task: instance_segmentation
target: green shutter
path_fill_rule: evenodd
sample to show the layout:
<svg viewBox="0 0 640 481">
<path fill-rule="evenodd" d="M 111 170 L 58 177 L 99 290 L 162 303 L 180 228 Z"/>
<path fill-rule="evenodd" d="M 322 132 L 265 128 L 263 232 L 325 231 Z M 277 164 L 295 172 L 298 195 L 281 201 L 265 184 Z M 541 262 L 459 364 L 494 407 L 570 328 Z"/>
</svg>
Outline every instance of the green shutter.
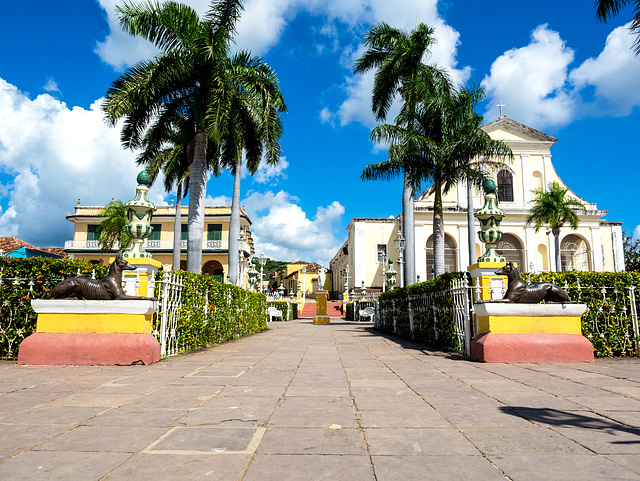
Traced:
<svg viewBox="0 0 640 481">
<path fill-rule="evenodd" d="M 222 224 L 208 224 L 208 227 L 207 240 L 222 240 Z"/>
<path fill-rule="evenodd" d="M 149 238 L 149 240 L 159 241 L 161 238 L 161 224 L 153 224 L 150 226 L 154 229 L 153 230 Z"/>
<path fill-rule="evenodd" d="M 187 240 L 187 236 L 188 224 L 181 224 L 181 240 Z"/>
<path fill-rule="evenodd" d="M 99 225 L 88 225 L 87 228 L 87 241 L 91 241 L 98 240 L 99 236 L 98 233 L 98 229 Z"/>
</svg>

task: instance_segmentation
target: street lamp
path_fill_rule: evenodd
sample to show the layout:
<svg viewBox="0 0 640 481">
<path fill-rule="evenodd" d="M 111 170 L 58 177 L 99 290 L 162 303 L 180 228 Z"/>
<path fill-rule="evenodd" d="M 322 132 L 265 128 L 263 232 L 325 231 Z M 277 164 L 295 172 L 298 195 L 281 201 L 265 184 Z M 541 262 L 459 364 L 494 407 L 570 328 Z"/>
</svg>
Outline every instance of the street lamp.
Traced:
<svg viewBox="0 0 640 481">
<path fill-rule="evenodd" d="M 238 239 L 239 253 L 238 276 L 238 280 L 237 285 L 241 285 L 244 287 L 243 271 L 245 267 L 244 262 L 244 254 L 245 247 L 246 237 L 242 229 L 240 231 Z"/>
<path fill-rule="evenodd" d="M 381 254 L 382 266 L 382 285 L 383 283 L 382 290 L 384 292 L 386 292 L 386 280 L 385 271 L 387 264 L 387 260 L 388 258 L 386 252 Z"/>
<path fill-rule="evenodd" d="M 404 237 L 399 229 L 396 238 L 394 242 L 399 254 L 399 259 L 398 259 L 400 275 L 400 287 L 404 287 L 404 277 L 403 254 L 405 247 L 406 242 Z"/>
<path fill-rule="evenodd" d="M 260 264 L 260 291 L 262 294 L 263 290 L 263 267 L 266 263 L 266 259 L 264 255 L 264 252 L 261 252 L 260 257 L 259 255 L 258 260 Z"/>
</svg>

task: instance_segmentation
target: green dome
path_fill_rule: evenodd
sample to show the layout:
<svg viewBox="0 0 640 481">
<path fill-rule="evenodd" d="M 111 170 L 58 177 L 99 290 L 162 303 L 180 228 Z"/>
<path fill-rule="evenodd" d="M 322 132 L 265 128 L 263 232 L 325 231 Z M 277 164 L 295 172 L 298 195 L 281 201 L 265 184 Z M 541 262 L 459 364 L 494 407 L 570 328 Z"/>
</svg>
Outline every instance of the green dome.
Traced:
<svg viewBox="0 0 640 481">
<path fill-rule="evenodd" d="M 496 186 L 495 182 L 491 179 L 487 179 L 483 184 L 483 190 L 484 190 L 486 194 L 492 194 L 496 192 Z"/>
<path fill-rule="evenodd" d="M 137 179 L 137 183 L 144 186 L 148 187 L 151 183 L 149 174 L 145 169 L 138 174 Z"/>
</svg>

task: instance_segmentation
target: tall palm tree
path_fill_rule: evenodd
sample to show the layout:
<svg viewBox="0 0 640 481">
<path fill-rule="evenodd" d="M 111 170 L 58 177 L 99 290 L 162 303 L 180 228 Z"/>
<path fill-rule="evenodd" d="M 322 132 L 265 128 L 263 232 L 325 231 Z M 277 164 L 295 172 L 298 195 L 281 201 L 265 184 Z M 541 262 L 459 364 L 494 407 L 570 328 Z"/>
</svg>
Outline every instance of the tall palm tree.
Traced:
<svg viewBox="0 0 640 481">
<path fill-rule="evenodd" d="M 542 189 L 535 189 L 531 191 L 536 197 L 529 202 L 532 204 L 529 215 L 526 220 L 526 224 L 535 223 L 535 232 L 538 232 L 543 225 L 549 226 L 554 237 L 555 260 L 556 270 L 561 271 L 560 240 L 560 230 L 562 226 L 568 225 L 574 230 L 578 228 L 579 219 L 576 211 L 586 211 L 585 206 L 577 200 L 565 196 L 569 189 L 562 186 L 556 181 L 548 183 L 546 192 Z"/>
<path fill-rule="evenodd" d="M 457 91 L 444 84 L 445 88 L 432 91 L 431 81 L 421 83 L 418 77 L 414 90 L 424 101 L 418 103 L 414 111 L 403 111 L 393 124 L 381 125 L 375 128 L 372 134 L 373 140 L 391 143 L 388 162 L 367 166 L 362 174 L 369 177 L 399 173 L 400 169 L 404 170 L 405 176 L 415 192 L 420 191 L 423 182 L 432 182 L 427 192 L 434 195 L 433 226 L 434 273 L 437 277 L 444 272 L 444 217 L 442 197 L 462 180 L 479 185 L 484 179 L 483 168 L 494 168 L 503 164 L 504 158 L 512 158 L 511 150 L 504 142 L 492 139 L 480 126 L 482 119 L 473 109 L 484 94 L 484 90 L 463 88 Z"/>
<path fill-rule="evenodd" d="M 635 4 L 634 10 L 635 12 L 634 17 L 630 26 L 629 30 L 637 36 L 636 40 L 634 43 L 634 50 L 636 55 L 640 54 L 640 0 L 595 0 L 596 15 L 598 19 L 605 22 L 612 17 L 618 15 L 622 8 L 628 5 Z"/>
<path fill-rule="evenodd" d="M 271 101 L 269 86 L 260 85 L 265 76 L 248 54 L 239 54 L 230 59 L 229 52 L 242 7 L 241 0 L 212 0 L 208 11 L 201 20 L 191 7 L 174 2 L 147 2 L 137 5 L 126 3 L 117 9 L 121 26 L 129 34 L 145 38 L 156 45 L 161 53 L 152 60 L 138 63 L 113 82 L 102 106 L 108 122 L 113 126 L 120 118 L 125 118 L 121 139 L 124 146 L 133 149 L 141 147 L 145 133 L 151 125 L 159 138 L 165 137 L 162 129 L 171 129 L 176 116 L 184 116 L 194 120 L 195 129 L 191 143 L 193 154 L 190 170 L 187 261 L 187 271 L 199 273 L 201 268 L 206 185 L 210 168 L 218 171 L 217 156 L 208 156 L 211 148 L 215 153 L 230 136 L 226 130 L 230 124 L 228 117 L 233 114 L 232 107 L 238 91 L 262 95 L 263 107 Z M 264 129 L 252 133 L 267 135 Z"/>
<path fill-rule="evenodd" d="M 129 222 L 127 218 L 125 204 L 120 200 L 112 200 L 98 215 L 102 220 L 97 228 L 98 238 L 101 250 L 106 251 L 112 250 L 115 245 L 119 244 L 121 249 L 127 248 L 131 242 L 131 238 L 126 234 L 125 227 Z"/>
<path fill-rule="evenodd" d="M 251 57 L 247 52 L 240 52 L 230 59 L 230 69 L 240 78 L 248 77 L 246 81 L 233 83 L 226 91 L 228 95 L 229 113 L 225 118 L 222 129 L 224 133 L 221 140 L 221 165 L 228 167 L 234 177 L 234 183 L 229 230 L 228 262 L 230 283 L 238 285 L 238 274 L 240 221 L 240 189 L 243 159 L 245 159 L 247 169 L 252 176 L 256 172 L 263 159 L 270 165 L 275 165 L 280 161 L 281 150 L 279 142 L 283 130 L 281 114 L 287 111 L 277 76 L 270 66 L 258 57 Z"/>
<path fill-rule="evenodd" d="M 434 67 L 423 64 L 423 58 L 430 54 L 430 48 L 434 41 L 434 29 L 421 23 L 414 30 L 407 32 L 382 22 L 369 30 L 365 37 L 365 44 L 368 48 L 362 56 L 355 62 L 354 73 L 363 73 L 376 68 L 372 98 L 372 109 L 378 121 L 385 121 L 397 93 L 402 97 L 402 111 L 412 111 L 419 100 L 411 88 L 412 81 L 420 74 L 428 78 L 441 80 L 444 78 L 441 71 Z M 413 189 L 409 177 L 405 174 L 403 187 L 402 202 L 403 232 L 406 242 L 404 273 L 404 283 L 409 285 L 415 282 L 415 239 L 413 213 Z M 363 173 L 362 178 L 377 178 L 366 175 Z M 402 165 L 397 165 L 399 172 L 403 171 Z"/>
<path fill-rule="evenodd" d="M 164 175 L 164 185 L 166 192 L 172 191 L 176 186 L 176 204 L 174 217 L 173 250 L 173 270 L 179 270 L 181 259 L 181 243 L 182 225 L 181 206 L 182 198 L 188 194 L 190 166 L 193 158 L 192 140 L 196 129 L 189 120 L 183 117 L 178 117 L 173 121 L 174 125 L 172 129 L 165 129 L 163 125 L 161 134 L 166 137 L 157 137 L 154 127 L 148 130 L 142 142 L 144 149 L 137 159 L 137 163 L 146 166 L 152 184 L 161 171 Z M 207 153 L 209 160 L 213 154 L 211 147 Z"/>
</svg>

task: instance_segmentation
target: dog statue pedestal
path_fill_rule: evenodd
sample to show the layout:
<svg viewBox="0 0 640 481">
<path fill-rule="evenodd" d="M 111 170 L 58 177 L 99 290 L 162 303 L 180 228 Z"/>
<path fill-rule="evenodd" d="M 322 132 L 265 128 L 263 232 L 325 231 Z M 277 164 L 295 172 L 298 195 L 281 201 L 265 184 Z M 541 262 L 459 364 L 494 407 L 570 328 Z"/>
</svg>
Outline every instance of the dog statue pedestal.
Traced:
<svg viewBox="0 0 640 481">
<path fill-rule="evenodd" d="M 584 362 L 594 362 L 593 346 L 581 333 L 581 316 L 586 310 L 587 306 L 583 304 L 537 304 L 495 303 L 488 302 L 474 305 L 474 311 L 478 319 L 478 335 L 472 339 L 470 347 L 470 360 L 486 362 L 539 363 Z"/>
<path fill-rule="evenodd" d="M 152 318 L 157 308 L 157 300 L 85 300 L 46 299 L 32 301 L 32 307 L 38 314 L 36 332 L 22 342 L 19 349 L 18 363 L 30 365 L 115 365 L 150 364 L 159 361 L 161 352 L 159 343 L 152 335 Z"/>
</svg>

